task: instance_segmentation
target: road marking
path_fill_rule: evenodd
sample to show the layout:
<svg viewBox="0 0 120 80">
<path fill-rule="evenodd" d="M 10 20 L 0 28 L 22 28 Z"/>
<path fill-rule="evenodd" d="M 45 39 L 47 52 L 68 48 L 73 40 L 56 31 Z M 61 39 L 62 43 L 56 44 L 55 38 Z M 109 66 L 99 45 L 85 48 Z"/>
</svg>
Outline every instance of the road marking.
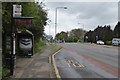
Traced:
<svg viewBox="0 0 120 80">
<path fill-rule="evenodd" d="M 81 67 L 79 68 L 85 67 L 85 66 L 76 61 L 74 61 L 70 59 L 65 58 L 68 65 L 70 68 L 70 64 L 71 64 L 75 67 Z"/>
<path fill-rule="evenodd" d="M 65 60 L 69 67 L 70 67 L 70 60 L 67 59 Z"/>
<path fill-rule="evenodd" d="M 51 65 L 51 56 L 49 56 L 49 62 Z"/>
<path fill-rule="evenodd" d="M 57 68 L 55 59 L 55 55 L 60 52 L 61 48 L 60 50 L 53 54 L 52 57 L 53 66 L 55 71 L 56 77 L 60 80 L 61 80 L 61 78 L 59 72 Z"/>
<path fill-rule="evenodd" d="M 85 66 L 79 63 L 78 65 L 81 67 L 85 67 Z"/>
<path fill-rule="evenodd" d="M 70 64 L 66 61 L 65 61 L 68 65 L 70 68 Z"/>
<path fill-rule="evenodd" d="M 78 66 L 76 67 L 83 67 L 81 64 L 77 63 Z"/>
<path fill-rule="evenodd" d="M 72 63 L 70 62 L 72 61 L 68 60 L 69 63 Z"/>
<path fill-rule="evenodd" d="M 74 67 L 78 67 L 74 64 L 73 65 Z"/>
<path fill-rule="evenodd" d="M 72 60 L 69 61 L 72 63 L 74 63 L 74 61 Z"/>
</svg>

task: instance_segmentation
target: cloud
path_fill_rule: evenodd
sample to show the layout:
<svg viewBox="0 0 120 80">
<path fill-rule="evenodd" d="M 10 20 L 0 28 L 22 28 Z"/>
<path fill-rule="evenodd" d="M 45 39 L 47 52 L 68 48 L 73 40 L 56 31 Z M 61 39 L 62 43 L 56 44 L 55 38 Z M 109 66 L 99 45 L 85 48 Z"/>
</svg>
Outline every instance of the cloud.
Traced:
<svg viewBox="0 0 120 80">
<path fill-rule="evenodd" d="M 86 0 L 45 0 L 45 2 L 118 2 L 120 0 L 88 0 L 90 1 Z"/>
<path fill-rule="evenodd" d="M 118 17 L 118 21 L 120 21 L 120 2 L 119 0 L 118 7 L 118 15 L 119 13 Z"/>
<path fill-rule="evenodd" d="M 83 26 L 82 25 L 78 25 L 78 23 L 83 23 L 84 25 L 84 29 L 87 30 L 94 29 L 99 25 L 105 25 L 110 24 L 112 26 L 112 30 L 116 24 L 118 20 L 118 3 L 116 2 L 47 2 L 46 5 L 47 8 L 49 8 L 48 15 L 49 19 L 51 19 L 54 24 L 55 20 L 54 22 L 55 18 L 55 9 L 56 7 L 67 6 L 68 8 L 67 10 L 59 9 L 58 12 L 58 28 L 57 32 L 64 31 L 70 31 L 71 29 L 78 28 L 83 28 Z M 48 33 L 47 30 L 48 32 L 47 28 L 45 32 Z M 54 30 L 54 29 L 55 28 L 51 29 Z M 53 34 L 52 31 L 51 34 Z"/>
</svg>

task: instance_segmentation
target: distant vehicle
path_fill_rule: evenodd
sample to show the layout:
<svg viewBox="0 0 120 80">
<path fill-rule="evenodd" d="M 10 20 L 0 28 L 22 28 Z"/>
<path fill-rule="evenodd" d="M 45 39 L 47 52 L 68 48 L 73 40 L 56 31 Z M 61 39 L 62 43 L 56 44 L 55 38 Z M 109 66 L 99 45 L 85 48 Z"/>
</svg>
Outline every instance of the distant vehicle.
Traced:
<svg viewBox="0 0 120 80">
<path fill-rule="evenodd" d="M 102 40 L 98 40 L 97 43 L 98 44 L 104 45 L 104 42 Z"/>
<path fill-rule="evenodd" d="M 112 41 L 112 45 L 118 46 L 119 44 L 120 46 L 120 38 L 113 38 Z"/>
</svg>

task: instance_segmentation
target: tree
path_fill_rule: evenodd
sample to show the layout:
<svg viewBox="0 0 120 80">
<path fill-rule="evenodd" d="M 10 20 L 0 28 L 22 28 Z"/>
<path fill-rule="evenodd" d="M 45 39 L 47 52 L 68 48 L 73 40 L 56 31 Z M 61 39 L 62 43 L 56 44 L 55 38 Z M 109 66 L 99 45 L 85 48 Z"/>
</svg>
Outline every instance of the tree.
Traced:
<svg viewBox="0 0 120 80">
<path fill-rule="evenodd" d="M 120 22 L 118 22 L 114 29 L 114 37 L 116 38 L 120 38 Z"/>
<path fill-rule="evenodd" d="M 22 3 L 23 9 L 23 16 L 30 16 L 34 17 L 33 22 L 33 27 L 27 28 L 34 34 L 35 40 L 38 40 L 43 37 L 44 33 L 44 26 L 48 23 L 46 22 L 48 18 L 47 17 L 47 11 L 42 8 L 44 7 L 40 7 L 42 6 L 37 4 L 38 3 L 31 2 L 33 3 L 29 2 L 27 3 Z"/>
<path fill-rule="evenodd" d="M 92 42 L 94 42 L 95 44 L 96 41 L 101 40 L 105 42 L 106 44 L 107 41 L 111 41 L 113 37 L 113 31 L 111 30 L 111 26 L 109 25 L 105 25 L 104 27 L 97 25 L 99 26 L 95 29 L 93 30 L 95 31 L 91 31 L 91 30 L 84 35 L 88 37 L 87 41 L 85 37 L 84 36 L 85 40 L 85 41 Z"/>
<path fill-rule="evenodd" d="M 37 4 L 38 3 L 32 2 L 17 2 L 13 4 L 18 4 L 22 5 L 22 16 L 30 17 L 34 17 L 33 22 L 33 26 L 29 28 L 28 29 L 34 34 L 35 38 L 35 40 L 39 39 L 39 38 L 43 37 L 44 31 L 44 26 L 48 23 L 46 22 L 48 18 L 47 17 L 47 11 L 42 8 L 44 7 L 40 7 L 42 6 Z M 9 2 L 3 2 L 2 5 L 2 23 L 3 29 L 6 33 L 6 31 L 9 32 L 11 31 L 11 26 L 10 28 L 11 22 L 11 12 L 12 14 L 11 7 L 12 7 L 11 4 L 13 3 Z"/>
<path fill-rule="evenodd" d="M 87 32 L 81 29 L 74 29 L 70 31 L 70 36 L 74 38 L 72 39 L 76 42 L 77 41 L 83 41 L 84 35 L 84 34 Z"/>
<path fill-rule="evenodd" d="M 57 40 L 67 41 L 68 37 L 68 34 L 65 32 L 63 31 L 59 33 L 55 36 Z"/>
<path fill-rule="evenodd" d="M 61 40 L 65 40 L 67 42 L 73 42 L 82 41 L 85 33 L 87 32 L 81 29 L 74 29 L 69 32 L 65 32 L 63 31 L 59 33 L 56 35 L 56 39 Z"/>
</svg>

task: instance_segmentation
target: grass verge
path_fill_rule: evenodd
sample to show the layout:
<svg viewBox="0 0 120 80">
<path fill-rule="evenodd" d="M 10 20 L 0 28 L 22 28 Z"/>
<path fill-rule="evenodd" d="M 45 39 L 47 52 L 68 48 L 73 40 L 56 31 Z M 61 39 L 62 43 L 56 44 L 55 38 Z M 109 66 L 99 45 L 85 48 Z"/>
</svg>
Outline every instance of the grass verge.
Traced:
<svg viewBox="0 0 120 80">
<path fill-rule="evenodd" d="M 55 44 L 56 43 L 51 43 L 52 48 L 54 52 L 55 52 L 61 49 L 62 47 Z"/>
<path fill-rule="evenodd" d="M 40 41 L 36 41 L 34 45 L 34 53 L 36 53 L 40 51 L 46 46 L 46 42 L 42 40 L 38 40 Z"/>
</svg>

